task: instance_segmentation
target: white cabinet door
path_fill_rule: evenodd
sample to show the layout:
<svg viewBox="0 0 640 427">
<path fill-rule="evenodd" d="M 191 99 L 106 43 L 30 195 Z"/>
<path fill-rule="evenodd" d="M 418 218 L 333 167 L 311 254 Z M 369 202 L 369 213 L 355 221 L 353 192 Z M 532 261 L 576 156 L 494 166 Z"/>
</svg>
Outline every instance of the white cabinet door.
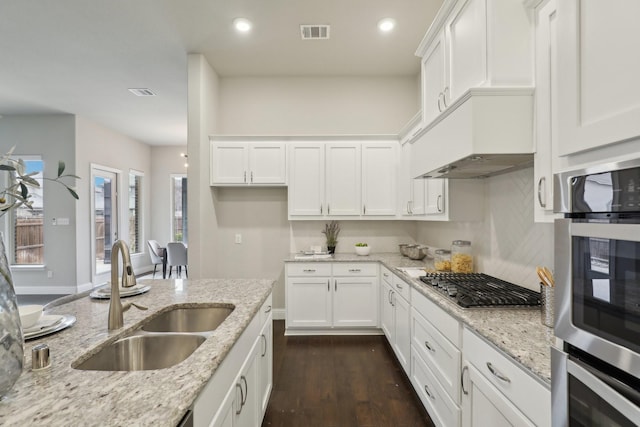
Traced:
<svg viewBox="0 0 640 427">
<path fill-rule="evenodd" d="M 334 216 L 356 216 L 361 214 L 361 148 L 360 144 L 326 144 L 326 175 L 325 179 L 326 187 L 326 214 Z"/>
<path fill-rule="evenodd" d="M 636 0 L 621 0 L 613 2 L 578 0 L 558 1 L 558 122 L 559 130 L 558 141 L 559 155 L 567 155 L 640 136 L 640 54 L 640 27 L 637 23 L 637 18 L 640 14 L 640 3 Z"/>
<path fill-rule="evenodd" d="M 263 417 L 267 408 L 273 384 L 273 324 L 271 316 L 269 316 L 263 327 L 259 337 L 257 359 L 258 357 L 258 386 L 259 408 L 259 416 Z"/>
<path fill-rule="evenodd" d="M 211 172 L 211 184 L 243 184 L 247 183 L 247 176 L 248 172 L 247 168 L 248 160 L 248 144 L 236 143 L 211 142 L 210 158 Z"/>
<path fill-rule="evenodd" d="M 536 52 L 535 70 L 536 74 L 536 94 L 535 98 L 536 126 L 536 149 L 534 165 L 534 218 L 536 222 L 553 222 L 553 180 L 554 162 L 556 158 L 557 134 L 557 108 L 555 99 L 557 92 L 557 44 L 556 29 L 557 24 L 556 1 L 551 0 L 536 11 L 536 26 L 535 30 Z"/>
<path fill-rule="evenodd" d="M 334 278 L 333 313 L 333 327 L 374 327 L 378 325 L 378 280 L 374 277 L 352 277 L 350 278 Z"/>
<path fill-rule="evenodd" d="M 401 365 L 407 374 L 409 376 L 410 368 L 411 332 L 410 321 L 410 304 L 403 298 L 394 292 L 392 300 L 393 300 L 395 315 L 395 342 L 394 349 L 397 357 Z"/>
<path fill-rule="evenodd" d="M 261 424 L 261 419 L 258 415 L 259 402 L 258 395 L 258 376 L 257 351 L 259 340 L 257 340 L 252 348 L 251 353 L 246 362 L 236 383 L 240 393 L 240 400 L 237 395 L 234 404 L 235 415 L 233 427 L 254 427 Z"/>
<path fill-rule="evenodd" d="M 397 172 L 396 163 L 396 157 L 397 143 L 390 143 L 386 144 L 363 144 L 362 149 L 362 214 L 368 216 L 376 216 L 385 215 L 392 216 L 396 214 L 396 176 Z"/>
<path fill-rule="evenodd" d="M 395 314 L 392 297 L 393 297 L 393 291 L 389 284 L 384 283 L 381 287 L 381 327 L 389 343 L 393 346 L 395 340 L 395 336 L 394 332 L 395 328 Z"/>
<path fill-rule="evenodd" d="M 233 423 L 235 415 L 234 412 L 234 401 L 236 397 L 236 393 L 239 393 L 238 386 L 234 383 L 230 390 L 228 392 L 210 424 L 207 424 L 211 427 L 232 427 L 235 425 Z"/>
<path fill-rule="evenodd" d="M 331 300 L 330 283 L 331 279 L 328 277 L 321 278 L 315 277 L 288 277 L 287 282 L 286 309 L 286 317 L 287 327 L 330 327 L 332 322 L 331 313 Z"/>
<path fill-rule="evenodd" d="M 425 211 L 427 215 L 437 215 L 446 213 L 445 204 L 445 179 L 437 178 L 424 180 L 426 187 L 426 194 Z"/>
<path fill-rule="evenodd" d="M 497 389 L 471 364 L 465 363 L 465 370 L 468 370 L 468 374 L 465 378 L 462 398 L 463 406 L 462 410 L 463 414 L 463 427 L 471 427 L 475 426 L 479 427 L 490 426 L 494 427 L 529 426 L 535 425 L 511 402 Z"/>
<path fill-rule="evenodd" d="M 451 13 L 445 26 L 448 55 L 448 71 L 449 77 L 448 90 L 445 89 L 445 96 L 446 106 L 450 105 L 470 88 L 482 85 L 487 80 L 487 13 L 486 0 L 459 0 Z"/>
<path fill-rule="evenodd" d="M 325 190 L 325 148 L 324 144 L 311 143 L 293 143 L 290 148 L 290 180 L 288 190 L 288 199 L 289 215 L 294 216 L 317 216 L 326 214 L 326 207 L 324 198 Z"/>
<path fill-rule="evenodd" d="M 441 30 L 439 34 L 430 45 L 422 59 L 422 102 L 423 122 L 427 124 L 431 123 L 445 108 L 443 99 L 445 87 L 447 86 L 446 56 L 445 35 L 444 30 Z"/>
<path fill-rule="evenodd" d="M 249 147 L 249 173 L 248 182 L 251 184 L 278 184 L 282 185 L 286 184 L 286 148 L 284 143 L 275 143 L 264 142 L 260 143 L 252 143 Z"/>
<path fill-rule="evenodd" d="M 413 179 L 410 172 L 411 154 L 412 143 L 405 143 L 401 148 L 401 162 L 399 175 L 400 183 L 400 213 L 405 216 L 425 215 L 425 180 L 421 178 Z"/>
</svg>

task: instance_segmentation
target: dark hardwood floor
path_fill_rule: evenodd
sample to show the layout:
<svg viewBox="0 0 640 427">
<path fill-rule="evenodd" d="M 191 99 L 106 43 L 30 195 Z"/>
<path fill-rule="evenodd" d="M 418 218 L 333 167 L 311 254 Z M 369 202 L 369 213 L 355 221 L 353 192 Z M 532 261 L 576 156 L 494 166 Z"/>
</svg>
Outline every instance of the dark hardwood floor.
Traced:
<svg viewBox="0 0 640 427">
<path fill-rule="evenodd" d="M 284 321 L 277 319 L 274 323 L 274 386 L 262 426 L 277 427 L 381 427 L 385 426 L 404 427 L 433 426 L 432 422 L 422 406 L 409 381 L 396 359 L 384 336 L 340 336 L 284 337 Z"/>
</svg>

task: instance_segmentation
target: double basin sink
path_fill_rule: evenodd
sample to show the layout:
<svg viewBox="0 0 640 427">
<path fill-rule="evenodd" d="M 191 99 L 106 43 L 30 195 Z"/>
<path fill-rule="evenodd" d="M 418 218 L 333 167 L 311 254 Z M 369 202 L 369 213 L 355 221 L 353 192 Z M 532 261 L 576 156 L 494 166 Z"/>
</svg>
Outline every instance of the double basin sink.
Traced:
<svg viewBox="0 0 640 427">
<path fill-rule="evenodd" d="M 175 365 L 187 359 L 231 313 L 235 307 L 230 305 L 204 305 L 195 307 L 175 307 L 154 316 L 148 320 L 136 331 L 107 345 L 88 358 L 72 365 L 75 369 L 84 370 L 115 371 L 130 371 L 164 369 Z"/>
</svg>

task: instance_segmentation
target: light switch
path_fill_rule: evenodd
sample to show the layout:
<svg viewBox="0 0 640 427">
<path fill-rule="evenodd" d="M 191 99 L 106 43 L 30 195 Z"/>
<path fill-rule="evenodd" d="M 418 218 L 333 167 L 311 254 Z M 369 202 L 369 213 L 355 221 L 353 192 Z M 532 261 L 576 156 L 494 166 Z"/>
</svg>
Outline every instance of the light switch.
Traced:
<svg viewBox="0 0 640 427">
<path fill-rule="evenodd" d="M 235 243 L 237 244 L 241 244 L 242 242 L 242 235 L 240 234 L 236 234 L 235 237 Z"/>
<path fill-rule="evenodd" d="M 62 218 L 58 218 L 57 220 L 57 224 L 60 225 L 69 225 L 70 221 L 69 218 L 64 218 L 64 217 Z"/>
</svg>

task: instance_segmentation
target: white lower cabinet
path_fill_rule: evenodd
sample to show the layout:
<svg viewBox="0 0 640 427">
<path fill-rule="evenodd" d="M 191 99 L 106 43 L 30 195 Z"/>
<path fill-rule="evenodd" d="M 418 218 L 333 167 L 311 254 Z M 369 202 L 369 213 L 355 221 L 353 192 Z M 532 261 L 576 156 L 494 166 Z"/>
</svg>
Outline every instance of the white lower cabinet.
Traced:
<svg viewBox="0 0 640 427">
<path fill-rule="evenodd" d="M 271 392 L 272 384 L 272 335 L 271 296 L 269 298 L 234 345 L 196 400 L 193 407 L 194 427 L 254 427 L 261 424 Z M 263 312 L 268 310 L 266 317 Z"/>
<path fill-rule="evenodd" d="M 316 262 L 314 263 L 286 263 L 286 324 L 287 334 L 303 334 L 329 332 L 333 330 L 354 330 L 377 329 L 379 325 L 378 280 L 378 263 L 344 263 Z"/>
<path fill-rule="evenodd" d="M 411 381 L 420 399 L 427 410 L 432 420 L 436 426 L 448 427 L 459 426 L 461 414 L 460 408 L 452 399 L 437 380 L 435 375 L 415 349 L 411 353 Z M 488 426 L 494 424 L 482 424 Z"/>
<path fill-rule="evenodd" d="M 474 333 L 465 328 L 463 332 L 463 352 L 464 356 L 462 382 L 463 426 L 533 426 L 546 427 L 551 425 L 551 394 L 549 388 L 528 374 L 521 368 L 507 358 L 507 356 Z"/>
<path fill-rule="evenodd" d="M 397 358 L 407 375 L 410 373 L 410 348 L 411 344 L 410 329 L 410 313 L 411 307 L 408 298 L 410 286 L 393 274 L 385 268 L 382 271 L 391 277 L 389 281 L 383 279 L 383 283 L 381 295 L 382 305 L 382 319 L 381 326 Z"/>
</svg>

